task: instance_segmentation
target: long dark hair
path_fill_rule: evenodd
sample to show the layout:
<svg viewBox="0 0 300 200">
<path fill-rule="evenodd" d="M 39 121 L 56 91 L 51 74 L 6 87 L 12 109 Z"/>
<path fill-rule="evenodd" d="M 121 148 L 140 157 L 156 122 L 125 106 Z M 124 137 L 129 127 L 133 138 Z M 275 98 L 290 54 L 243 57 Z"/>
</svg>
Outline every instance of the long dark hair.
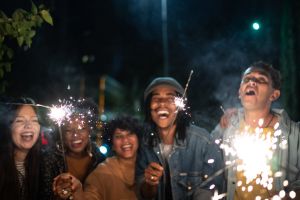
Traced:
<svg viewBox="0 0 300 200">
<path fill-rule="evenodd" d="M 145 141 L 148 145 L 153 147 L 153 146 L 157 145 L 160 141 L 158 130 L 157 131 L 157 126 L 153 120 L 152 120 L 150 107 L 151 99 L 153 95 L 151 92 L 147 97 L 144 104 L 145 117 L 145 121 L 148 125 L 148 127 L 146 131 L 145 130 L 145 134 L 148 134 L 143 138 L 147 140 Z M 176 134 L 175 138 L 179 143 L 184 141 L 186 137 L 186 130 L 189 125 L 190 125 L 191 120 L 191 116 L 189 111 L 190 107 L 188 105 L 186 100 L 185 104 L 186 102 L 185 110 L 178 110 L 178 112 L 176 118 L 174 122 L 176 125 L 176 131 L 175 129 Z M 180 96 L 180 93 L 176 93 L 177 96 Z"/>
<path fill-rule="evenodd" d="M 25 171 L 24 196 L 20 195 L 20 189 L 18 177 L 14 156 L 14 152 L 15 146 L 12 139 L 11 126 L 13 122 L 16 117 L 17 113 L 24 104 L 31 105 L 34 109 L 38 116 L 38 112 L 34 105 L 34 101 L 28 98 L 22 98 L 20 99 L 10 100 L 6 102 L 1 102 L 0 107 L 0 173 L 0 194 L 1 198 L 6 200 L 10 199 L 19 200 L 23 199 L 30 200 L 36 200 L 38 191 L 39 165 L 39 161 L 41 141 L 40 135 L 37 141 L 30 150 L 27 155 L 24 163 L 25 167 Z"/>
</svg>

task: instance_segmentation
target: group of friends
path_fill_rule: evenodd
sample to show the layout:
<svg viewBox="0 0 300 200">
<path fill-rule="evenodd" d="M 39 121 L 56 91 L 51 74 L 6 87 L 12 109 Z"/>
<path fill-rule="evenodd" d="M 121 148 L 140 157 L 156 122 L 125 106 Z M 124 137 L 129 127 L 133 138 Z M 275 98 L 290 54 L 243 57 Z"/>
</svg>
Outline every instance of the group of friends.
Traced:
<svg viewBox="0 0 300 200">
<path fill-rule="evenodd" d="M 96 104 L 89 100 L 78 101 L 74 106 L 75 110 L 68 119 L 61 123 L 61 136 L 59 132 L 52 138 L 55 142 L 43 146 L 41 140 L 41 126 L 38 108 L 32 99 L 23 98 L 0 102 L 0 198 L 4 200 L 50 200 L 54 199 L 95 200 L 131 200 L 135 199 L 184 200 L 192 199 L 196 200 L 221 199 L 235 200 L 282 199 L 300 199 L 300 131 L 299 124 L 291 120 L 283 109 L 272 109 L 272 103 L 280 97 L 281 81 L 280 73 L 269 64 L 262 62 L 258 62 L 251 65 L 242 73 L 240 85 L 238 92 L 242 107 L 234 109 L 227 110 L 214 130 L 210 133 L 206 130 L 195 125 L 191 121 L 192 117 L 186 109 L 179 109 L 175 102 L 177 97 L 187 100 L 184 96 L 185 90 L 173 77 L 159 77 L 154 79 L 144 91 L 144 111 L 145 119 L 143 123 L 129 115 L 120 115 L 104 124 L 103 131 L 103 141 L 111 146 L 112 154 L 106 158 L 90 137 L 97 128 L 98 116 L 98 109 Z M 237 158 L 235 154 L 229 154 L 221 147 L 220 142 L 233 147 L 233 138 L 242 134 L 246 126 L 250 134 L 259 127 L 261 136 L 265 138 L 276 133 L 277 143 L 285 141 L 285 148 L 274 148 L 271 162 L 271 173 L 274 177 L 267 187 L 261 184 L 247 182 L 238 168 L 238 163 L 243 162 Z M 253 185 L 252 190 L 243 190 L 240 183 L 244 186 Z M 275 131 L 279 129 L 281 134 Z"/>
</svg>

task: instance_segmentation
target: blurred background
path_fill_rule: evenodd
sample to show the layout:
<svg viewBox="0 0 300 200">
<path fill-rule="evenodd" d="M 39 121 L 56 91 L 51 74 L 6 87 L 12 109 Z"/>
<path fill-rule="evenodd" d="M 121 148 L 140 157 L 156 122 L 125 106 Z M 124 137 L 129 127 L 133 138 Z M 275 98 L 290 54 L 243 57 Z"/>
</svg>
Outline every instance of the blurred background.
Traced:
<svg viewBox="0 0 300 200">
<path fill-rule="evenodd" d="M 59 99 L 69 98 L 90 97 L 99 104 L 104 120 L 119 113 L 128 112 L 142 118 L 142 102 L 143 92 L 148 83 L 157 76 L 173 76 L 184 86 L 187 81 L 190 71 L 194 70 L 187 93 L 195 123 L 210 130 L 216 125 L 222 113 L 220 106 L 227 108 L 239 105 L 237 94 L 241 72 L 253 62 L 261 60 L 270 63 L 282 72 L 284 83 L 281 97 L 275 106 L 285 108 L 294 120 L 300 121 L 299 99 L 300 59 L 300 0 L 212 0 L 208 1 L 200 0 L 92 0 L 86 1 L 66 0 L 33 1 L 37 5 L 44 4 L 53 18 L 53 26 L 45 24 L 38 28 L 30 48 L 19 48 L 17 44 L 10 42 L 15 52 L 10 72 L 4 74 L 1 84 L 5 84 L 5 89 L 1 94 L 8 96 L 29 96 L 41 104 L 49 105 L 56 104 Z M 8 17 L 18 8 L 31 10 L 30 0 L 1 0 L 0 8 Z"/>
</svg>

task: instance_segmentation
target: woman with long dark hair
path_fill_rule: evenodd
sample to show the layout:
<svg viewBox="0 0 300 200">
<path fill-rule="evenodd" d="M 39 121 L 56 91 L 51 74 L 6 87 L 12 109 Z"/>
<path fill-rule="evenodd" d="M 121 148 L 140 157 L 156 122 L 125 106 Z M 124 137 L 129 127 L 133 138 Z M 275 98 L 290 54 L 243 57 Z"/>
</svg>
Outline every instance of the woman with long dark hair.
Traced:
<svg viewBox="0 0 300 200">
<path fill-rule="evenodd" d="M 41 143 L 40 132 L 40 126 L 38 114 L 33 100 L 26 98 L 22 98 L 12 101 L 6 102 L 1 102 L 0 109 L 0 178 L 0 197 L 4 200 L 36 200 L 38 191 L 39 167 L 39 155 Z"/>
</svg>

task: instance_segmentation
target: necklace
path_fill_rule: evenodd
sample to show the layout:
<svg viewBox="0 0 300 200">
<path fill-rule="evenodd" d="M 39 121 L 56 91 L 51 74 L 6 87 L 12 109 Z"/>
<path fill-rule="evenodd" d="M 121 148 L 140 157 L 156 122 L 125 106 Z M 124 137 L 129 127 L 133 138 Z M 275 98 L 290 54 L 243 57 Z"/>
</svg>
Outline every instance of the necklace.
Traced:
<svg viewBox="0 0 300 200">
<path fill-rule="evenodd" d="M 266 125 L 262 128 L 266 128 L 269 127 L 272 121 L 273 121 L 274 115 L 271 111 L 271 118 L 267 124 L 268 125 Z"/>
</svg>

